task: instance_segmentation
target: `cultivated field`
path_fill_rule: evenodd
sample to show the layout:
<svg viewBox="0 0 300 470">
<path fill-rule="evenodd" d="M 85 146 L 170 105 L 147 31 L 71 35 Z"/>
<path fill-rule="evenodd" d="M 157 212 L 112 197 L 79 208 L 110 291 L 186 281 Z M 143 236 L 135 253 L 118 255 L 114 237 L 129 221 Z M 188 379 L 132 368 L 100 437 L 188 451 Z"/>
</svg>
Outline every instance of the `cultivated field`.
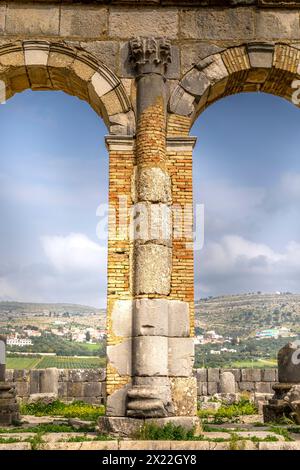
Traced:
<svg viewBox="0 0 300 470">
<path fill-rule="evenodd" d="M 61 356 L 42 356 L 38 357 L 7 357 L 7 369 L 42 369 L 52 367 L 56 367 L 62 369 L 83 369 L 105 367 L 105 359 L 96 357 L 88 357 L 84 358 Z"/>
</svg>

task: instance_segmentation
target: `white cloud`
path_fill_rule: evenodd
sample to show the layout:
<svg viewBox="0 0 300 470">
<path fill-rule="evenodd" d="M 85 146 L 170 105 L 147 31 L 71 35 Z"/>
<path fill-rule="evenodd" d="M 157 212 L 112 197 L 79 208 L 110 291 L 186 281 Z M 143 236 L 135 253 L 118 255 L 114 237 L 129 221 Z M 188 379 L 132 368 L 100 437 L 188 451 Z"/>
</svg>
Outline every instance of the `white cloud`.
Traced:
<svg viewBox="0 0 300 470">
<path fill-rule="evenodd" d="M 0 300 L 11 300 L 41 302 L 66 302 L 105 307 L 106 303 L 107 251 L 105 246 L 98 245 L 82 233 L 71 233 L 65 236 L 43 236 L 41 241 L 45 256 L 45 262 L 23 266 L 17 265 L 12 269 L 1 272 L 0 281 Z"/>
<path fill-rule="evenodd" d="M 99 267 L 106 264 L 106 248 L 90 240 L 86 235 L 79 233 L 72 233 L 66 236 L 46 236 L 42 237 L 42 242 L 45 254 L 51 264 L 60 272 L 89 271 L 99 271 Z"/>
<path fill-rule="evenodd" d="M 198 254 L 197 259 L 197 265 L 201 266 L 201 270 L 197 272 L 197 285 L 196 292 L 203 294 L 234 293 L 234 292 L 258 290 L 270 291 L 279 290 L 291 290 L 295 292 L 299 292 L 300 271 L 300 243 L 291 240 L 281 251 L 276 251 L 266 244 L 259 244 L 237 235 L 226 235 L 218 241 L 207 243 L 203 251 Z"/>
</svg>

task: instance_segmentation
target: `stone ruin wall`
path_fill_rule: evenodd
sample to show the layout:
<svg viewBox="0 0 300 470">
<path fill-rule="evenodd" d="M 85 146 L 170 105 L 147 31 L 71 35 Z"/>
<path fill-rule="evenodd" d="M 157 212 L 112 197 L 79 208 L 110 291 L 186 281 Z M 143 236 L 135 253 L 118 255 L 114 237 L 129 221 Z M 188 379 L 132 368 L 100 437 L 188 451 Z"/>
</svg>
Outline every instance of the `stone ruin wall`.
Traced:
<svg viewBox="0 0 300 470">
<path fill-rule="evenodd" d="M 30 395 L 38 393 L 56 393 L 59 399 L 66 402 L 78 400 L 94 404 L 105 404 L 106 398 L 106 374 L 105 369 L 93 369 L 89 370 L 69 369 L 51 369 L 21 370 L 16 370 L 8 369 L 6 372 L 6 379 L 16 383 L 17 393 L 18 397 L 24 402 L 28 401 Z M 236 384 L 236 392 L 264 393 L 265 394 L 273 393 L 272 389 L 272 385 L 278 381 L 278 373 L 277 369 L 246 369 L 241 368 L 233 369 L 203 368 L 194 370 L 194 376 L 197 380 L 197 396 L 199 400 L 201 396 L 210 396 L 220 392 L 220 376 L 221 372 L 226 371 L 232 372 L 235 378 Z"/>
</svg>

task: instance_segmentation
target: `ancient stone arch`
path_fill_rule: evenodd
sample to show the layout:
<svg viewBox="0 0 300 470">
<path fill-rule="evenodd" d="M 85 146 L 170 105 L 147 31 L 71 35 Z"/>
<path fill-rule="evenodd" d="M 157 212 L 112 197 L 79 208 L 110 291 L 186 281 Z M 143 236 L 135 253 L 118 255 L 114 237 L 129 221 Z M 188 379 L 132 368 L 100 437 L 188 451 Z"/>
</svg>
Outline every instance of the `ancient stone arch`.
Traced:
<svg viewBox="0 0 300 470">
<path fill-rule="evenodd" d="M 54 0 L 48 1 L 9 0 L 0 3 L 0 76 L 7 98 L 27 88 L 62 90 L 86 100 L 104 120 L 108 129 L 106 143 L 109 153 L 109 218 L 107 320 L 107 404 L 106 417 L 100 425 L 107 430 L 127 434 L 148 418 L 155 418 L 161 424 L 170 421 L 190 427 L 197 425 L 196 410 L 196 380 L 193 376 L 194 292 L 192 154 L 196 139 L 189 135 L 192 124 L 203 109 L 221 97 L 243 91 L 264 91 L 291 99 L 294 79 L 298 79 L 300 46 L 300 9 L 298 0 L 84 0 Z"/>
<path fill-rule="evenodd" d="M 300 68 L 299 64 L 300 52 L 298 45 L 292 46 L 284 43 L 260 42 L 251 42 L 237 46 L 225 48 L 221 52 L 209 55 L 198 62 L 183 76 L 171 94 L 168 105 L 168 118 L 167 131 L 168 135 L 188 135 L 191 127 L 199 115 L 210 105 L 223 97 L 242 92 L 264 92 L 279 96 L 293 102 L 293 94 L 298 102 L 295 90 L 300 87 L 296 82 L 300 77 Z"/>
<path fill-rule="evenodd" d="M 90 53 L 81 48 L 51 41 L 33 40 L 25 40 L 5 43 L 0 46 L 0 79 L 5 89 L 5 98 L 8 99 L 16 93 L 29 89 L 36 90 L 59 90 L 87 101 L 106 124 L 110 134 L 127 135 L 133 135 L 135 131 L 135 125 L 134 114 L 130 100 L 119 78 L 103 63 L 98 60 Z"/>
</svg>

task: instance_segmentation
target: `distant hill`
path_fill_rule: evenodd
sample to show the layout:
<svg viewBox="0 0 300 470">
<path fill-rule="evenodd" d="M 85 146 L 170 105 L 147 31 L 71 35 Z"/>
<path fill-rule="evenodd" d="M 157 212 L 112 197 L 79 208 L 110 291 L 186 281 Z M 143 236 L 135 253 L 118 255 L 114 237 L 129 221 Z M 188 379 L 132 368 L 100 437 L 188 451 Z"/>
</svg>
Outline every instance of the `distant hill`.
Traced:
<svg viewBox="0 0 300 470">
<path fill-rule="evenodd" d="M 28 303 L 9 301 L 0 301 L 0 313 L 1 317 L 6 316 L 19 317 L 31 315 L 32 316 L 61 316 L 66 315 L 75 316 L 98 315 L 105 314 L 105 309 L 98 309 L 94 307 L 73 304 L 63 303 Z"/>
<path fill-rule="evenodd" d="M 300 294 L 295 294 L 285 293 L 279 294 L 251 293 L 249 294 L 229 295 L 204 299 L 199 300 L 195 302 L 196 322 L 196 326 L 209 330 L 214 330 L 220 334 L 225 335 L 244 337 L 253 336 L 258 329 L 270 328 L 286 326 L 296 333 L 300 333 Z"/>
</svg>

